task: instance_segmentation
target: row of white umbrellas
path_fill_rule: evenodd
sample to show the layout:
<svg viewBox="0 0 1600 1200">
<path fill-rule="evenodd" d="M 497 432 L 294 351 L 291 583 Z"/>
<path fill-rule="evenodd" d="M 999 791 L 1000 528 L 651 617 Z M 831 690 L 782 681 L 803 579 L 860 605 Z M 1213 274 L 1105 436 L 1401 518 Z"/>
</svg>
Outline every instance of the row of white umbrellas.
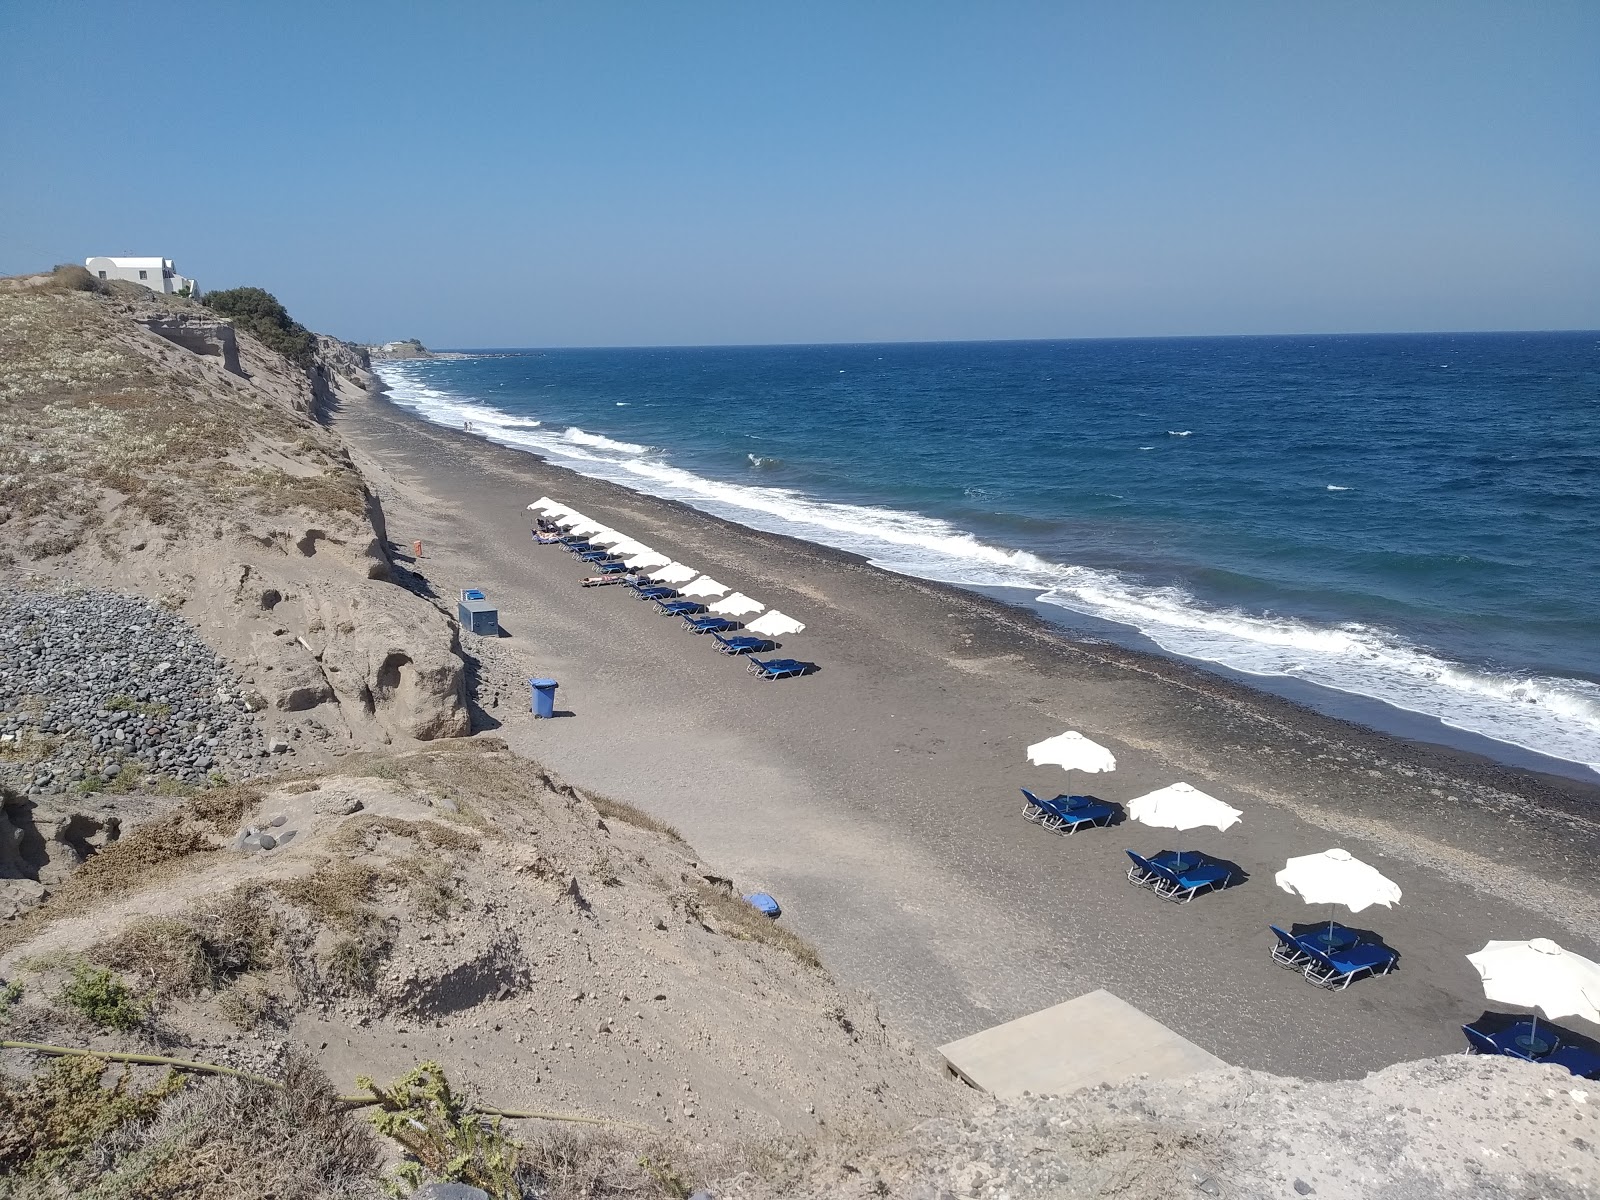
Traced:
<svg viewBox="0 0 1600 1200">
<path fill-rule="evenodd" d="M 747 631 L 765 637 L 778 637 L 801 632 L 806 627 L 803 623 L 738 591 L 732 591 L 724 584 L 548 497 L 542 497 L 526 507 L 571 533 L 584 537 L 592 544 L 604 547 L 623 557 L 624 565 L 658 583 L 676 588 L 682 596 L 695 599 L 716 599 L 707 605 L 707 612 L 730 618 L 756 614 L 765 614 L 743 625 Z"/>
<path fill-rule="evenodd" d="M 1479 973 L 1487 1000 L 1543 1011 L 1550 1020 L 1576 1016 L 1600 1024 L 1600 965 L 1543 938 L 1521 941 L 1490 941 L 1482 950 L 1466 956 Z M 1277 886 L 1311 905 L 1341 906 L 1357 913 L 1373 905 L 1392 906 L 1401 899 L 1401 889 L 1377 870 L 1339 847 L 1291 859 L 1274 875 Z M 1128 816 L 1150 826 L 1180 830 L 1210 827 L 1223 832 L 1241 819 L 1243 812 L 1181 781 L 1128 802 Z M 1029 762 L 1098 774 L 1116 769 L 1113 753 L 1073 730 L 1027 747 Z"/>
</svg>

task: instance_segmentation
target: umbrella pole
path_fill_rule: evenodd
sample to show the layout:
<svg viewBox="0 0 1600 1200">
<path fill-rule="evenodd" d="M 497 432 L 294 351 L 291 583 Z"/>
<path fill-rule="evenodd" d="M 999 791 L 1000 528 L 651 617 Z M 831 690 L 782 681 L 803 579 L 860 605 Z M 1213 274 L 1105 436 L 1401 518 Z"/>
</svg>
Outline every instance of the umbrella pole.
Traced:
<svg viewBox="0 0 1600 1200">
<path fill-rule="evenodd" d="M 1530 1041 L 1529 1052 L 1531 1056 L 1537 1043 L 1537 1020 L 1538 1014 L 1536 1009 L 1532 1016 L 1532 1033 L 1530 1036 Z"/>
</svg>

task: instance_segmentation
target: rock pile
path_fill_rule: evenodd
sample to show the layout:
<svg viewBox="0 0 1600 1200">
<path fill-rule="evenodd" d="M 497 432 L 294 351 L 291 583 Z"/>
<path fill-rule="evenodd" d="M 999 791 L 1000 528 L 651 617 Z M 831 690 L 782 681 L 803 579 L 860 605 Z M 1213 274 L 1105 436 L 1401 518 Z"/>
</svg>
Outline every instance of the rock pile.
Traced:
<svg viewBox="0 0 1600 1200">
<path fill-rule="evenodd" d="M 181 619 L 138 597 L 98 591 L 59 594 L 0 590 L 0 784 L 20 795 L 125 790 L 154 775 L 195 785 L 218 773 L 232 780 L 260 772 L 274 751 L 287 751 L 287 742 L 265 743 L 238 681 L 226 665 Z"/>
</svg>

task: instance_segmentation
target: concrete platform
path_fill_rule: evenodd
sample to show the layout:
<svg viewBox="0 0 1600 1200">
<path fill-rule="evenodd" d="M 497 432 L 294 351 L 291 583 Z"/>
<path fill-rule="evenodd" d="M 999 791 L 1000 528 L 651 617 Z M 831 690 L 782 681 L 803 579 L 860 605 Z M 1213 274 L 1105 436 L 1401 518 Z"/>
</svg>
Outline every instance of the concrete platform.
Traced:
<svg viewBox="0 0 1600 1200">
<path fill-rule="evenodd" d="M 1062 1095 L 1103 1083 L 1120 1083 L 1142 1074 L 1154 1078 L 1178 1078 L 1230 1065 L 1184 1038 L 1108 991 L 1101 989 L 942 1046 L 940 1051 L 950 1069 L 970 1084 L 1001 1098 L 1017 1098 L 1023 1093 Z"/>
</svg>

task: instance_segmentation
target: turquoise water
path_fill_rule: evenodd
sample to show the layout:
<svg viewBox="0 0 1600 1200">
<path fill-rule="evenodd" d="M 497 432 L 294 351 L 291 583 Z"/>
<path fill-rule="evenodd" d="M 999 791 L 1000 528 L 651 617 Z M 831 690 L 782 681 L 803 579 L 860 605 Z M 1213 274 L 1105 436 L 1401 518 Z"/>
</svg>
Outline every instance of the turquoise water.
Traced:
<svg viewBox="0 0 1600 1200">
<path fill-rule="evenodd" d="M 1600 764 L 1600 334 L 1558 333 L 1140 340 L 679 349 L 495 351 L 380 366 L 394 400 L 436 421 L 475 429 L 579 471 L 700 507 L 743 523 L 854 551 L 891 570 L 975 587 L 1006 589 L 1070 624 L 1280 684 L 1367 700 L 1429 722 L 1573 764 Z M 1383 726 L 1381 710 L 1368 704 L 1363 718 Z"/>
</svg>

